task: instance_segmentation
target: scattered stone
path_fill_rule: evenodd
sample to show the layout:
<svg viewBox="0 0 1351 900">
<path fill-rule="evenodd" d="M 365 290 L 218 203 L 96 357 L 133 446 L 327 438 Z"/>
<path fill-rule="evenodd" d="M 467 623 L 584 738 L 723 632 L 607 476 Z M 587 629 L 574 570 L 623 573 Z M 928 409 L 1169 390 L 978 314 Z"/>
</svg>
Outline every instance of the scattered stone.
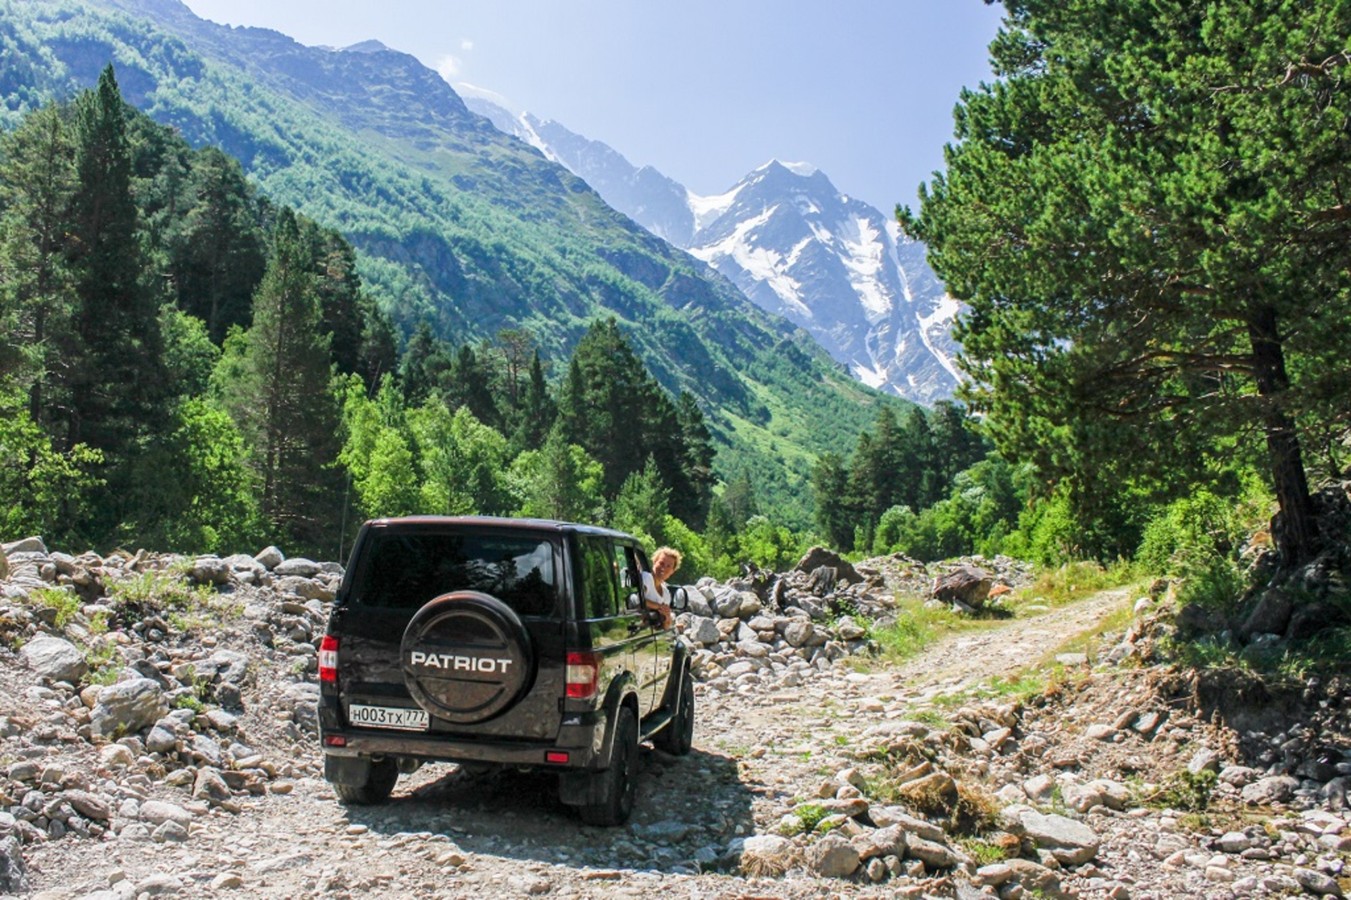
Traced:
<svg viewBox="0 0 1351 900">
<path fill-rule="evenodd" d="M 48 635 L 39 635 L 25 644 L 20 651 L 21 659 L 40 676 L 56 682 L 78 683 L 88 671 L 88 666 L 83 652 L 70 641 Z"/>
<path fill-rule="evenodd" d="M 848 840 L 833 831 L 807 849 L 807 861 L 812 870 L 825 877 L 843 878 L 852 875 L 859 867 L 861 859 L 858 851 Z"/>
</svg>

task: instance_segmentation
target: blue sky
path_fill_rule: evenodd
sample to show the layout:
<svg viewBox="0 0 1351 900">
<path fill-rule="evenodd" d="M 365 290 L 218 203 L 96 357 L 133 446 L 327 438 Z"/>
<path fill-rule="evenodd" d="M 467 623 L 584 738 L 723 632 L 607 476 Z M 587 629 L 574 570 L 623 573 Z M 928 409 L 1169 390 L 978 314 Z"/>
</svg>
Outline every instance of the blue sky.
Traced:
<svg viewBox="0 0 1351 900">
<path fill-rule="evenodd" d="M 452 81 L 496 92 L 515 111 L 526 110 L 614 147 L 636 165 L 651 165 L 700 194 L 718 194 L 770 158 L 815 164 L 838 188 L 889 212 L 897 202 L 915 204 L 917 185 L 942 165 L 942 147 L 952 136 L 952 110 L 961 87 L 990 79 L 986 48 L 997 30 L 1002 9 L 977 0 L 882 0 L 873 3 L 774 0 L 423 0 L 185 0 L 194 13 L 220 23 L 273 28 L 309 45 L 345 46 L 372 38 L 417 57 Z"/>
</svg>

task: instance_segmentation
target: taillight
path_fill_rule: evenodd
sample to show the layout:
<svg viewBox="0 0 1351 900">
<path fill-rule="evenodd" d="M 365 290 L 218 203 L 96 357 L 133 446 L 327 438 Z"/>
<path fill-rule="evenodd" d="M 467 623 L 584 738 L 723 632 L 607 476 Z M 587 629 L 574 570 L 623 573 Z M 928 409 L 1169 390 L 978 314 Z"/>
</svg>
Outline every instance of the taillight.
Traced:
<svg viewBox="0 0 1351 900">
<path fill-rule="evenodd" d="M 318 670 L 320 682 L 336 684 L 338 679 L 338 657 L 339 641 L 335 636 L 326 635 L 322 639 L 318 654 Z"/>
<path fill-rule="evenodd" d="M 599 653 L 579 652 L 574 651 L 566 653 L 566 697 L 572 699 L 588 699 L 594 697 L 597 691 L 601 657 Z"/>
</svg>

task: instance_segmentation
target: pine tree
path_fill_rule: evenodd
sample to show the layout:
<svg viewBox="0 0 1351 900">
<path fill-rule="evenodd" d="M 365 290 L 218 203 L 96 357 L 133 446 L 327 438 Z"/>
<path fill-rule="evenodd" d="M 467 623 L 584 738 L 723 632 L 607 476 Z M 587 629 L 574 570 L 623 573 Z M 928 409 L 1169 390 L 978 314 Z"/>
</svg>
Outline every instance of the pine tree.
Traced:
<svg viewBox="0 0 1351 900">
<path fill-rule="evenodd" d="M 91 506 L 95 516 L 86 529 L 93 539 L 107 539 L 118 524 L 134 520 L 137 511 L 124 506 L 136 497 L 133 467 L 149 440 L 165 433 L 169 419 L 169 394 L 163 368 L 157 302 L 142 280 L 144 268 L 138 231 L 138 213 L 132 192 L 131 156 L 127 135 L 126 111 L 111 66 L 104 70 L 95 89 L 78 97 L 75 104 L 75 193 L 71 204 L 69 254 L 76 305 L 64 354 L 62 446 L 67 449 L 81 442 L 103 453 L 105 486 Z"/>
<path fill-rule="evenodd" d="M 512 436 L 512 448 L 515 453 L 539 449 L 547 438 L 557 417 L 557 405 L 546 381 L 542 362 L 537 350 L 533 355 L 528 379 L 522 394 L 518 425 Z"/>
<path fill-rule="evenodd" d="M 230 411 L 249 440 L 253 465 L 260 481 L 260 511 L 280 538 L 288 538 L 310 552 L 337 540 L 337 489 L 332 464 L 336 461 L 339 420 L 328 334 L 323 330 L 312 244 L 305 241 L 295 214 L 285 208 L 279 213 L 272 243 L 272 256 L 254 301 L 252 326 L 246 334 L 239 383 L 229 387 Z"/>
<path fill-rule="evenodd" d="M 710 432 L 695 398 L 690 393 L 682 391 L 676 402 L 676 418 L 680 443 L 680 466 L 683 477 L 683 487 L 671 496 L 671 513 L 696 530 L 704 528 L 716 478 L 713 467 L 715 453 Z"/>
<path fill-rule="evenodd" d="M 423 319 L 419 324 L 410 338 L 400 363 L 400 381 L 403 387 L 406 403 L 410 408 L 420 406 L 430 397 L 439 395 L 439 386 L 443 373 L 449 368 L 450 360 L 444 342 L 434 336 L 430 323 Z"/>
<path fill-rule="evenodd" d="M 51 349 L 52 336 L 67 332 L 73 310 L 70 297 L 73 279 L 65 260 L 66 212 L 74 191 L 74 150 L 70 128 L 62 108 L 52 105 L 30 114 L 17 130 L 0 138 L 0 383 L 8 382 L 27 393 L 28 417 L 35 422 L 50 425 L 55 415 L 48 390 L 53 368 L 60 364 Z"/>
<path fill-rule="evenodd" d="M 476 353 L 470 345 L 466 344 L 459 347 L 442 384 L 442 395 L 447 406 L 453 410 L 464 406 L 481 422 L 494 428 L 499 421 L 500 416 L 492 388 L 493 379 L 485 355 Z"/>
<path fill-rule="evenodd" d="M 212 340 L 220 344 L 231 325 L 249 326 L 251 298 L 264 272 L 266 259 L 261 226 L 262 209 L 238 162 L 212 146 L 195 155 L 187 189 L 188 204 L 171 249 L 173 279 L 179 307 L 205 321 Z"/>
</svg>

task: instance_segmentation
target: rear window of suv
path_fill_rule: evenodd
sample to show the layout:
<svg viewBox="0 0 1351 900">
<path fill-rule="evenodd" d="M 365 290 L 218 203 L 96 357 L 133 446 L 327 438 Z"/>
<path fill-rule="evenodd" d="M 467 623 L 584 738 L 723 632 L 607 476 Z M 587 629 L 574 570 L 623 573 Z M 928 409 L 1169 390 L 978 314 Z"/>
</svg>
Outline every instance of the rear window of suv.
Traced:
<svg viewBox="0 0 1351 900">
<path fill-rule="evenodd" d="M 555 542 L 539 536 L 433 532 L 377 533 L 370 535 L 356 572 L 349 603 L 367 607 L 415 610 L 437 596 L 454 591 L 479 591 L 497 598 L 521 616 L 545 616 L 555 614 L 558 605 L 557 568 L 558 551 Z"/>
</svg>

